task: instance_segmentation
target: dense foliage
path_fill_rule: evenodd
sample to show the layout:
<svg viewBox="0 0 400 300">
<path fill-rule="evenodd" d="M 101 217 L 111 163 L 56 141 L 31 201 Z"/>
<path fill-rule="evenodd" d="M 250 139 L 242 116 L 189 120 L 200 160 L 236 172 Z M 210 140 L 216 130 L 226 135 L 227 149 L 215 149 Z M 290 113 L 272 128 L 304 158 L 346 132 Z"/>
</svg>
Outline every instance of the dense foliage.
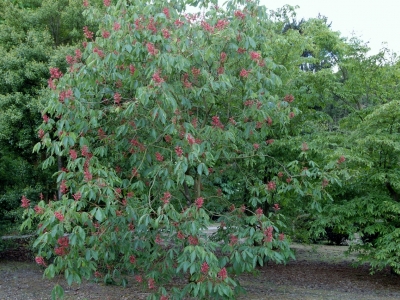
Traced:
<svg viewBox="0 0 400 300">
<path fill-rule="evenodd" d="M 153 293 L 153 298 L 181 299 L 185 294 L 201 298 L 231 298 L 241 290 L 234 275 L 250 271 L 269 260 L 284 263 L 291 255 L 289 239 L 308 241 L 327 235 L 339 243 L 359 235 L 362 241 L 351 246 L 349 251 L 359 251 L 360 262 L 370 262 L 373 271 L 390 266 L 394 272 L 400 273 L 399 247 L 400 135 L 399 87 L 400 71 L 398 57 L 385 49 L 376 55 L 367 56 L 368 48 L 357 37 L 347 40 L 331 30 L 326 17 L 297 21 L 292 6 L 269 12 L 256 1 L 230 1 L 223 8 L 207 1 L 112 1 L 0 0 L 0 219 L 6 227 L 19 222 L 21 201 L 27 218 L 22 228 L 34 230 L 39 223 L 35 245 L 38 263 L 47 267 L 45 274 L 50 278 L 62 272 L 70 283 L 93 277 L 111 283 L 126 284 L 125 275 L 133 275 Z M 170 281 L 181 275 L 189 282 L 183 290 L 165 288 Z M 216 220 L 220 225 L 217 233 L 210 237 L 204 232 Z M 53 294 L 62 295 L 58 285 Z"/>
<path fill-rule="evenodd" d="M 84 36 L 81 32 L 84 22 L 82 15 L 82 6 L 80 1 L 61 1 L 48 0 L 44 1 L 0 1 L 0 154 L 0 232 L 15 230 L 14 225 L 19 223 L 21 211 L 17 209 L 20 205 L 21 196 L 25 195 L 38 202 L 40 193 L 47 199 L 52 198 L 58 189 L 51 174 L 57 169 L 42 170 L 41 163 L 45 158 L 44 153 L 32 154 L 33 146 L 38 142 L 37 128 L 42 121 L 41 111 L 46 100 L 46 94 L 43 90 L 49 77 L 49 67 L 58 66 L 61 70 L 66 70 L 65 54 L 74 51 L 68 44 L 76 42 Z"/>
</svg>

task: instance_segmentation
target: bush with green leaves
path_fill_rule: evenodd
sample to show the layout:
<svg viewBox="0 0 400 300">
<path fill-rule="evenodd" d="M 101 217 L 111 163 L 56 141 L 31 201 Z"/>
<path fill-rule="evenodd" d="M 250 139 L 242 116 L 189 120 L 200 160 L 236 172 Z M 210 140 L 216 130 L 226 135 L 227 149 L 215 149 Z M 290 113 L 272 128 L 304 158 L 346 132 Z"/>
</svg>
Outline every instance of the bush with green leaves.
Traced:
<svg viewBox="0 0 400 300">
<path fill-rule="evenodd" d="M 84 50 L 76 49 L 75 54 L 67 57 L 69 68 L 65 74 L 55 67 L 50 70 L 49 86 L 53 91 L 43 112 L 43 123 L 37 132 L 41 140 L 35 147 L 35 151 L 47 150 L 46 168 L 55 164 L 59 156 L 66 164 L 56 175 L 62 197 L 59 201 L 41 202 L 32 209 L 28 198 L 21 199 L 27 218 L 22 228 L 31 227 L 34 220 L 39 219 L 38 237 L 34 244 L 38 251 L 36 262 L 46 267 L 45 276 L 52 277 L 63 272 L 69 284 L 95 277 L 109 283 L 127 284 L 125 275 L 132 275 L 152 292 L 151 299 L 181 299 L 187 295 L 199 298 L 234 298 L 240 289 L 236 275 L 254 270 L 256 265 L 268 260 L 283 263 L 293 256 L 284 232 L 285 221 L 278 202 L 293 197 L 320 199 L 325 187 L 322 183 L 335 167 L 320 168 L 307 158 L 307 145 L 298 144 L 294 146 L 293 162 L 282 164 L 272 154 L 276 146 L 272 138 L 284 136 L 291 121 L 299 112 L 292 96 L 283 94 L 280 79 L 274 72 L 278 67 L 270 57 L 272 40 L 263 33 L 270 23 L 265 7 L 258 6 L 257 2 L 229 1 L 224 9 L 206 1 L 129 1 L 104 1 L 104 7 L 99 9 L 84 1 L 88 21 L 101 20 L 98 32 L 92 32 L 90 27 L 83 28 L 87 41 L 83 43 Z M 205 233 L 211 223 L 210 216 L 220 216 L 221 225 L 212 239 Z M 188 283 L 181 289 L 164 287 L 177 277 L 186 277 Z M 203 13 L 184 13 L 190 5 L 206 8 Z M 60 286 L 55 286 L 54 296 L 63 294 Z"/>
</svg>

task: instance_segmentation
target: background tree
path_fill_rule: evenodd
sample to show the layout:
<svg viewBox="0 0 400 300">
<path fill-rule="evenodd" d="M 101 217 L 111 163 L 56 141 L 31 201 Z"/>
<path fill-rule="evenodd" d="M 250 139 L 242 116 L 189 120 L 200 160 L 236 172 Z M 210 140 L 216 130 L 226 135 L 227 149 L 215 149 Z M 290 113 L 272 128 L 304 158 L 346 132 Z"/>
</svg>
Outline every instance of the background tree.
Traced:
<svg viewBox="0 0 400 300">
<path fill-rule="evenodd" d="M 20 205 L 20 200 L 22 193 L 37 201 L 41 192 L 46 199 L 53 196 L 56 186 L 52 177 L 53 170 L 43 171 L 40 164 L 45 158 L 44 154 L 32 154 L 32 148 L 39 139 L 37 133 L 37 128 L 42 121 L 42 115 L 43 103 L 41 99 L 49 77 L 49 67 L 58 67 L 64 72 L 67 66 L 65 59 L 66 54 L 72 54 L 74 49 L 64 44 L 77 43 L 82 37 L 81 31 L 83 22 L 82 9 L 80 1 L 0 1 L 0 133 L 0 167 L 2 171 L 0 177 L 0 214 L 1 230 L 11 230 L 18 222 L 20 214 L 17 209 Z"/>
</svg>

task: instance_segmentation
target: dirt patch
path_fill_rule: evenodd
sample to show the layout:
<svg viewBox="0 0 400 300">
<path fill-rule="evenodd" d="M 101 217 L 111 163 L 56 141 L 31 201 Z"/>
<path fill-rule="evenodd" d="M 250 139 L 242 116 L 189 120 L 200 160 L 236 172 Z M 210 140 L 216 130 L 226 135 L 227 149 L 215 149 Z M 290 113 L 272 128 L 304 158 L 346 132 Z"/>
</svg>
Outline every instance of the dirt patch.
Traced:
<svg viewBox="0 0 400 300">
<path fill-rule="evenodd" d="M 346 299 L 365 300 L 380 299 L 390 300 L 400 299 L 400 277 L 392 275 L 386 270 L 370 276 L 368 266 L 363 266 L 356 268 L 352 267 L 355 256 L 345 257 L 344 252 L 347 248 L 343 246 L 314 246 L 292 245 L 296 252 L 297 260 L 291 261 L 286 265 L 269 264 L 257 270 L 256 274 L 246 274 L 239 277 L 240 283 L 247 291 L 245 295 L 240 295 L 237 299 Z M 0 299 L 33 300 L 50 299 L 51 291 L 55 283 L 61 284 L 65 289 L 66 299 L 74 300 L 85 299 L 133 299 L 138 300 L 145 299 L 148 294 L 140 285 L 132 284 L 132 279 L 126 288 L 115 286 L 107 286 L 87 281 L 80 285 L 75 285 L 68 287 L 64 279 L 60 277 L 50 281 L 42 278 L 44 270 L 31 261 L 16 261 L 15 257 L 18 252 L 14 251 L 14 256 L 0 259 Z"/>
</svg>

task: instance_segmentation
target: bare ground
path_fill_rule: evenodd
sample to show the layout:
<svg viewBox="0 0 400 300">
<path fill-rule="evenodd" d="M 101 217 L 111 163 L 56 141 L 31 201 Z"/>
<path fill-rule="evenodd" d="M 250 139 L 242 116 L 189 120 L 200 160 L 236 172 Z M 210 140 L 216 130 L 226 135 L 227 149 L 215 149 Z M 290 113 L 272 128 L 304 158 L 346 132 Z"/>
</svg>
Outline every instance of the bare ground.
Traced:
<svg viewBox="0 0 400 300">
<path fill-rule="evenodd" d="M 256 274 L 247 274 L 239 277 L 240 283 L 247 291 L 245 295 L 240 295 L 238 299 L 327 299 L 351 299 L 359 300 L 381 299 L 389 300 L 400 299 L 400 277 L 392 275 L 386 270 L 370 276 L 368 266 L 363 266 L 356 268 L 352 267 L 355 256 L 345 257 L 343 253 L 347 248 L 343 246 L 314 246 L 292 245 L 296 252 L 297 260 L 289 262 L 286 266 L 282 265 L 270 264 L 258 269 Z M 0 253 L 0 300 L 7 299 L 25 300 L 50 299 L 51 291 L 55 283 L 61 284 L 65 290 L 66 299 L 112 299 L 145 299 L 148 295 L 142 287 L 131 283 L 125 288 L 117 286 L 107 286 L 90 282 L 85 282 L 79 286 L 75 285 L 68 287 L 63 277 L 50 281 L 42 278 L 44 270 L 32 262 L 32 258 L 21 251 L 14 251 Z"/>
</svg>

